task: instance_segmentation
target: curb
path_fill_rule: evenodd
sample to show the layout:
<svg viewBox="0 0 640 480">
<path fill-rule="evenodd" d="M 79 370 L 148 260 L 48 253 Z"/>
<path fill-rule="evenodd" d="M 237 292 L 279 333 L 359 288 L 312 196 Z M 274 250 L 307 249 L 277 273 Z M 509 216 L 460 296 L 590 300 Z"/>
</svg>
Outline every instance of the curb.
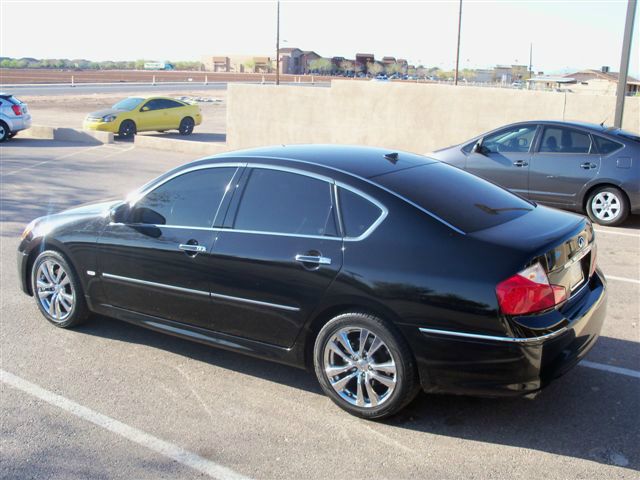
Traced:
<svg viewBox="0 0 640 480">
<path fill-rule="evenodd" d="M 93 144 L 110 144 L 114 143 L 114 135 L 109 132 L 89 131 L 78 129 L 58 127 L 53 127 L 37 125 L 33 125 L 29 128 L 20 134 L 26 138 L 32 138 L 53 140 Z"/>
<path fill-rule="evenodd" d="M 211 155 L 231 150 L 226 143 L 218 142 L 201 142 L 158 137 L 145 135 L 136 135 L 134 138 L 134 143 L 137 147 L 192 154 L 197 155 Z"/>
</svg>

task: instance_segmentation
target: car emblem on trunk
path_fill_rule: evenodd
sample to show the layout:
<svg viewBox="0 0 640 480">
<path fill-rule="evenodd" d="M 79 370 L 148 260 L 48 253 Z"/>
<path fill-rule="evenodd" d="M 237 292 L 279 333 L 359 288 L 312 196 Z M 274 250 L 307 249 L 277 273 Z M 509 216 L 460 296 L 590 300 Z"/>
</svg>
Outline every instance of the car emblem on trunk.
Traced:
<svg viewBox="0 0 640 480">
<path fill-rule="evenodd" d="M 579 237 L 578 240 L 578 244 L 579 248 L 583 248 L 585 245 L 585 239 L 583 237 Z"/>
</svg>

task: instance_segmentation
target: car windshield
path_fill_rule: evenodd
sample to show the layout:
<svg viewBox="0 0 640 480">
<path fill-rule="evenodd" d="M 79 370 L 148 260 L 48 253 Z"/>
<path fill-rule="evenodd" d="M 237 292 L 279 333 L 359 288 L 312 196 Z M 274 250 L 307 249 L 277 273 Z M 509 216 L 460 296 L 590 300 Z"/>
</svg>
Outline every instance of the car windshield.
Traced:
<svg viewBox="0 0 640 480">
<path fill-rule="evenodd" d="M 143 98 L 129 97 L 115 104 L 112 108 L 117 110 L 130 111 L 132 110 L 145 100 Z"/>
<path fill-rule="evenodd" d="M 457 168 L 441 163 L 434 163 L 428 165 L 406 169 L 376 177 L 376 182 L 402 196 L 465 233 L 473 232 L 502 224 L 524 215 L 535 208 L 535 205 L 496 185 Z"/>
</svg>

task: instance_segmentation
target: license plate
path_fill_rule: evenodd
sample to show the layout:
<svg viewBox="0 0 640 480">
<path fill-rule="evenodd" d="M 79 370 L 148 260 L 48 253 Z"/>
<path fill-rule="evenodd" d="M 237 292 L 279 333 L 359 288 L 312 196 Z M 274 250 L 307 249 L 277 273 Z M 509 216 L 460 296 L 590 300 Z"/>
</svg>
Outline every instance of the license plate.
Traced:
<svg viewBox="0 0 640 480">
<path fill-rule="evenodd" d="M 570 290 L 573 291 L 582 284 L 584 279 L 582 266 L 580 261 L 573 263 L 569 269 L 567 274 L 569 279 Z"/>
</svg>

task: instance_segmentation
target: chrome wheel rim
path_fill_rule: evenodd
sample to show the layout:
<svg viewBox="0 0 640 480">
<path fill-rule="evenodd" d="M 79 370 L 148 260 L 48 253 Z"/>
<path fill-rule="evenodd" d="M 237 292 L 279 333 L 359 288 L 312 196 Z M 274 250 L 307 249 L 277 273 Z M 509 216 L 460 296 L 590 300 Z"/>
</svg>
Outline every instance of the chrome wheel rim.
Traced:
<svg viewBox="0 0 640 480">
<path fill-rule="evenodd" d="M 61 322 L 67 319 L 70 315 L 73 309 L 75 302 L 75 294 L 68 274 L 59 262 L 52 260 L 45 260 L 38 268 L 36 276 L 36 288 L 39 302 L 44 310 L 54 322 Z"/>
<path fill-rule="evenodd" d="M 592 210 L 594 214 L 599 220 L 610 221 L 614 219 L 619 215 L 621 208 L 621 203 L 619 198 L 614 194 L 610 192 L 600 192 L 592 199 Z"/>
<path fill-rule="evenodd" d="M 1 124 L 0 127 L 0 138 L 4 137 L 5 133 L 5 130 L 3 126 Z"/>
<path fill-rule="evenodd" d="M 380 337 L 365 328 L 349 327 L 337 331 L 326 343 L 324 349 L 324 372 L 331 386 L 342 399 L 354 406 L 365 408 L 372 408 L 383 404 L 392 396 L 397 384 L 397 371 L 396 362 L 390 350 Z"/>
</svg>

